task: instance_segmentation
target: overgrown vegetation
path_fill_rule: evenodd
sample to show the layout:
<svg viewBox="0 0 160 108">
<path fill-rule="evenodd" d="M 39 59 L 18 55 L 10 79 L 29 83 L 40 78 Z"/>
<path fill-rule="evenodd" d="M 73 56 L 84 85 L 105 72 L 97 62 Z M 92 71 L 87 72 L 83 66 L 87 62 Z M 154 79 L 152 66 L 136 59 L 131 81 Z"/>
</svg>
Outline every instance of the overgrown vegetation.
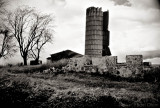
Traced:
<svg viewBox="0 0 160 108">
<path fill-rule="evenodd" d="M 160 67 L 155 67 L 150 70 L 146 71 L 144 71 L 144 81 L 151 82 L 160 82 Z"/>
<path fill-rule="evenodd" d="M 38 72 L 43 73 L 43 71 L 49 69 L 53 67 L 57 69 L 62 69 L 62 67 L 66 66 L 68 62 L 68 60 L 67 59 L 64 59 L 60 60 L 51 64 L 36 65 L 30 66 L 8 66 L 10 65 L 6 66 L 0 66 L 0 68 L 6 69 L 8 72 L 15 73 L 37 73 Z"/>
<path fill-rule="evenodd" d="M 43 70 L 49 69 L 50 67 L 50 66 L 43 64 L 45 65 L 28 66 L 13 66 L 8 68 L 7 66 L 6 69 L 8 72 L 17 73 L 32 73 L 41 72 L 42 74 Z"/>
<path fill-rule="evenodd" d="M 103 76 L 84 73 L 68 73 L 55 75 L 51 73 L 45 74 L 41 71 L 49 68 L 51 66 L 45 65 L 40 66 L 32 66 L 14 67 L 6 68 L 4 67 L 0 69 L 0 104 L 6 107 L 10 106 L 20 108 L 31 108 L 35 107 L 44 108 L 48 107 L 59 108 L 84 108 L 88 107 L 93 108 L 120 107 L 160 107 L 160 90 L 158 82 L 154 83 L 142 82 L 136 82 L 124 80 L 120 79 L 116 80 L 115 77 L 107 76 Z M 59 64 L 64 64 L 66 63 L 61 61 Z M 60 68 L 61 66 L 56 65 Z"/>
</svg>

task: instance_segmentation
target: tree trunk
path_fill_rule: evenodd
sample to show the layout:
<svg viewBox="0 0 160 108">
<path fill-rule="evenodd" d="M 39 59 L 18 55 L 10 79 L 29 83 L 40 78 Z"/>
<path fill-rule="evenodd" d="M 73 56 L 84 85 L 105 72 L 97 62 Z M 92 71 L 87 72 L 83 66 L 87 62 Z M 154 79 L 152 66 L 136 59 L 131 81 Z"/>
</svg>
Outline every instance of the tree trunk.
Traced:
<svg viewBox="0 0 160 108">
<path fill-rule="evenodd" d="M 36 65 L 40 64 L 39 63 L 39 59 L 38 56 L 35 60 Z"/>
<path fill-rule="evenodd" d="M 27 65 L 27 56 L 25 56 L 23 57 L 24 65 Z"/>
<path fill-rule="evenodd" d="M 37 59 L 36 57 L 35 62 L 38 66 L 39 64 L 39 58 L 40 50 L 38 50 Z"/>
</svg>

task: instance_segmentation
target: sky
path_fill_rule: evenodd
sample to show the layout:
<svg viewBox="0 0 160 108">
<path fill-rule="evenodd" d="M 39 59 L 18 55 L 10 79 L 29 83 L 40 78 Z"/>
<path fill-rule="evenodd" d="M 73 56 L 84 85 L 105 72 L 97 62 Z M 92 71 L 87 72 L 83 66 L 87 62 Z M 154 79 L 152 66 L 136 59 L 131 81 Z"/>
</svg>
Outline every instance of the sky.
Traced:
<svg viewBox="0 0 160 108">
<path fill-rule="evenodd" d="M 84 55 L 85 47 L 85 39 L 86 9 L 91 6 L 98 7 L 102 7 L 102 10 L 105 11 L 109 10 L 109 20 L 110 42 L 110 49 L 113 56 L 118 56 L 118 62 L 125 62 L 126 55 L 133 55 L 142 54 L 145 61 L 151 62 L 154 64 L 160 64 L 160 48 L 159 44 L 160 40 L 160 8 L 157 0 L 8 0 L 8 5 L 5 7 L 10 10 L 13 10 L 19 6 L 26 5 L 33 7 L 40 12 L 50 14 L 54 17 L 54 38 L 52 44 L 47 44 L 42 52 L 41 56 L 41 60 L 45 63 L 47 57 L 54 53 L 69 49 L 70 50 L 77 52 Z M 18 51 L 16 55 L 8 60 L 1 60 L 1 63 L 9 63 L 7 62 L 13 63 L 22 62 L 22 59 Z"/>
</svg>

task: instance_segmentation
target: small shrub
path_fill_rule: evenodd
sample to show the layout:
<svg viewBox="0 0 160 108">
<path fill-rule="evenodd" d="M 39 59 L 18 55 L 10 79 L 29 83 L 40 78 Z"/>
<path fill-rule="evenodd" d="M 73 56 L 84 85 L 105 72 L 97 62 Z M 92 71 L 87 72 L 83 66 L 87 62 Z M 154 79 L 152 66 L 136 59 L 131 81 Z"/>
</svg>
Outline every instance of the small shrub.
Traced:
<svg viewBox="0 0 160 108">
<path fill-rule="evenodd" d="M 56 61 L 50 64 L 51 67 L 56 67 L 54 68 L 63 69 L 61 68 L 67 65 L 69 60 L 67 59 L 62 59 L 58 61 Z"/>
<path fill-rule="evenodd" d="M 15 64 L 20 67 L 21 66 L 23 66 L 23 63 L 22 62 Z"/>
<path fill-rule="evenodd" d="M 20 73 L 31 73 L 40 72 L 44 72 L 42 71 L 50 68 L 50 66 L 45 64 L 44 65 L 30 66 L 20 66 L 22 67 L 16 66 L 6 69 L 9 71 L 7 72 Z"/>
<path fill-rule="evenodd" d="M 35 70 L 42 72 L 44 72 L 42 71 L 50 68 L 50 66 L 46 64 L 45 64 L 43 65 L 42 65 Z"/>
<path fill-rule="evenodd" d="M 154 68 L 150 69 L 152 70 L 146 71 L 144 73 L 144 81 L 151 82 L 160 82 L 160 68 L 158 67 Z"/>
<path fill-rule="evenodd" d="M 14 66 L 12 64 L 8 64 L 9 68 L 10 67 Z"/>
</svg>

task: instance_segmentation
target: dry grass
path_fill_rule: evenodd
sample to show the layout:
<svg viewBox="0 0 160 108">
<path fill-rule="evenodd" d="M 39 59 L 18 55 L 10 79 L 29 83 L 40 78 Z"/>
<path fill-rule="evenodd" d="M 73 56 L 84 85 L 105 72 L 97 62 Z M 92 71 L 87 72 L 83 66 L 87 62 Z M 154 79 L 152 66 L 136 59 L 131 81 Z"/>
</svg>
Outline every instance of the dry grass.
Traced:
<svg viewBox="0 0 160 108">
<path fill-rule="evenodd" d="M 60 74 L 56 75 L 48 73 L 49 74 L 45 74 L 38 72 L 33 72 L 31 73 L 27 71 L 32 68 L 41 68 L 37 66 L 35 67 L 21 67 L 21 72 L 12 72 L 17 70 L 16 66 L 9 69 L 7 68 L 0 68 L 0 96 L 1 94 L 0 100 L 0 104 L 6 106 L 12 105 L 12 107 L 24 107 L 28 108 L 33 107 L 47 108 L 45 107 L 51 108 L 49 107 L 58 108 L 82 108 L 86 107 L 95 108 L 99 107 L 103 108 L 107 106 L 114 107 L 159 107 L 160 97 L 159 83 L 136 82 L 118 81 L 113 81 L 105 77 L 103 77 L 82 73 L 72 73 Z M 26 72 L 22 71 L 26 69 Z"/>
</svg>

